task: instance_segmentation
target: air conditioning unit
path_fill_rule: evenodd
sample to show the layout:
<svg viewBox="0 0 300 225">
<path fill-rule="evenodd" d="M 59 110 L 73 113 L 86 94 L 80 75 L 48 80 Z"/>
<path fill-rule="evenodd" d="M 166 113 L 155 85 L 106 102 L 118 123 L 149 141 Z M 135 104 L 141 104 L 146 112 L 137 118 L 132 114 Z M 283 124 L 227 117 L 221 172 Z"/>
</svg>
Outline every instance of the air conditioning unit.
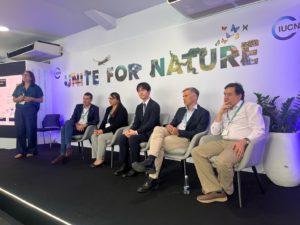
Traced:
<svg viewBox="0 0 300 225">
<path fill-rule="evenodd" d="M 60 45 L 41 41 L 36 41 L 31 44 L 13 51 L 7 53 L 7 57 L 10 59 L 15 60 L 27 60 L 39 62 L 49 61 L 51 59 L 59 57 L 63 55 L 62 47 Z"/>
<path fill-rule="evenodd" d="M 191 18 L 197 18 L 206 16 L 234 8 L 244 5 L 248 4 L 263 1 L 267 1 L 265 0 L 167 0 L 168 5 L 169 4 L 185 16 Z"/>
</svg>

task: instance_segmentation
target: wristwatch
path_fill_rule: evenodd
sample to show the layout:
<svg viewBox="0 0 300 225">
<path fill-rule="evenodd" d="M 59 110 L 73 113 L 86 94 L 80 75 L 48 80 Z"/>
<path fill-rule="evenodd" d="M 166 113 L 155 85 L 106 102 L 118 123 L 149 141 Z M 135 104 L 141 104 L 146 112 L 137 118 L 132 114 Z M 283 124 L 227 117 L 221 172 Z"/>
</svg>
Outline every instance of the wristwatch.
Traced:
<svg viewBox="0 0 300 225">
<path fill-rule="evenodd" d="M 247 141 L 246 142 L 247 145 L 250 144 L 250 140 L 247 138 L 243 138 Z"/>
</svg>

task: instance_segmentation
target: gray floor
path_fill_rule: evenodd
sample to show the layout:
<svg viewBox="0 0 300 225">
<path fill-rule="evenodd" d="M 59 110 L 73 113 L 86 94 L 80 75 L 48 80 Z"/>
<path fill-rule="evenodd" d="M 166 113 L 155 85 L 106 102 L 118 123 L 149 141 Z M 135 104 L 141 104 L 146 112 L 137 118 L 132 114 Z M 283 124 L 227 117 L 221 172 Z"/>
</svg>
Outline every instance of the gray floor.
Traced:
<svg viewBox="0 0 300 225">
<path fill-rule="evenodd" d="M 0 210 L 0 225 L 21 225 L 23 224 L 19 222 L 4 212 Z"/>
</svg>

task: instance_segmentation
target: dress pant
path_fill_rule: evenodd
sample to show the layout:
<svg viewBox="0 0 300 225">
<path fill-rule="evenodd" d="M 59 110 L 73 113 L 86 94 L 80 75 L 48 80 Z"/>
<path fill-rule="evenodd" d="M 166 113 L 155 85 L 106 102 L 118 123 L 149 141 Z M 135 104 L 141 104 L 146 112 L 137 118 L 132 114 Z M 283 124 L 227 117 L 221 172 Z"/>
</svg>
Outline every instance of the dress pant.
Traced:
<svg viewBox="0 0 300 225">
<path fill-rule="evenodd" d="M 20 154 L 37 154 L 37 112 L 38 112 L 37 108 L 33 105 L 29 104 L 26 104 L 22 105 L 18 104 L 16 105 L 15 116 L 15 124 L 17 136 L 16 141 L 17 152 Z"/>
<path fill-rule="evenodd" d="M 202 145 L 195 147 L 192 151 L 192 156 L 201 185 L 203 193 L 209 193 L 211 192 L 224 190 L 227 194 L 231 195 L 234 191 L 233 185 L 234 169 L 234 165 L 240 161 L 237 157 L 233 149 L 233 147 L 236 141 L 220 140 L 216 141 L 212 141 Z M 215 166 L 217 170 L 218 176 L 216 176 L 214 172 L 213 167 L 209 159 L 214 156 L 216 156 Z"/>
<path fill-rule="evenodd" d="M 189 139 L 183 137 L 179 137 L 176 135 L 172 135 L 168 132 L 166 128 L 164 127 L 156 126 L 158 127 L 155 127 L 150 139 L 150 147 L 148 153 L 150 155 L 152 155 L 156 157 L 155 162 L 156 173 L 154 174 L 149 174 L 149 177 L 156 179 L 160 176 L 159 175 L 161 167 L 164 157 L 164 152 L 171 153 L 173 150 L 178 149 L 182 149 L 186 151 L 189 145 Z"/>
<path fill-rule="evenodd" d="M 119 157 L 119 162 L 131 165 L 131 163 L 138 162 L 140 161 L 140 143 L 143 142 L 147 142 L 149 138 L 147 134 L 142 133 L 142 134 L 135 135 L 131 136 L 128 138 L 124 135 L 122 134 L 119 139 L 119 146 L 120 150 Z"/>
<path fill-rule="evenodd" d="M 75 135 L 83 135 L 84 133 L 84 131 L 77 131 L 75 128 L 75 124 L 73 120 L 67 120 L 64 125 L 61 129 L 61 147 L 60 151 L 61 155 L 65 155 L 66 151 L 66 147 L 71 144 L 72 136 Z"/>
<path fill-rule="evenodd" d="M 113 137 L 113 133 L 111 132 L 107 133 L 105 133 L 98 135 L 93 134 L 91 140 L 92 138 L 92 158 L 95 159 L 100 160 L 104 160 L 105 156 L 106 148 L 107 144 L 106 143 L 107 140 L 111 140 Z"/>
</svg>

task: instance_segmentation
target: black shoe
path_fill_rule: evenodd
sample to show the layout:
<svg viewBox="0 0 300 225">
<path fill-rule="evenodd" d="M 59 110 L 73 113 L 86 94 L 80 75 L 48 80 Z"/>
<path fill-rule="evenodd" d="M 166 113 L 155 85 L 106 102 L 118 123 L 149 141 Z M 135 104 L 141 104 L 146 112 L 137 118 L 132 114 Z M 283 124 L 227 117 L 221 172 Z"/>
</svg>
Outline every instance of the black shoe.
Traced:
<svg viewBox="0 0 300 225">
<path fill-rule="evenodd" d="M 153 179 L 149 177 L 144 184 L 137 189 L 137 192 L 140 193 L 145 193 L 152 190 L 157 190 L 158 188 L 158 181 L 157 179 Z"/>
<path fill-rule="evenodd" d="M 135 171 L 136 170 L 130 169 L 128 172 L 123 174 L 122 176 L 123 178 L 128 177 L 133 177 L 139 174 Z"/>
<path fill-rule="evenodd" d="M 137 172 L 141 173 L 146 172 L 148 174 L 152 174 L 156 173 L 156 171 L 153 159 L 152 161 L 151 161 L 147 159 L 142 162 L 136 162 L 132 163 L 132 168 Z"/>
<path fill-rule="evenodd" d="M 96 165 L 93 163 L 90 164 L 91 169 L 92 168 L 96 168 L 101 167 L 104 165 L 104 161 L 103 163 Z"/>
<path fill-rule="evenodd" d="M 58 156 L 58 157 L 51 161 L 52 166 L 53 165 L 56 164 L 60 162 L 64 162 L 63 161 L 65 157 L 61 155 Z"/>
<path fill-rule="evenodd" d="M 114 173 L 115 176 L 119 176 L 125 173 L 127 168 L 126 164 L 122 164 Z"/>
</svg>

